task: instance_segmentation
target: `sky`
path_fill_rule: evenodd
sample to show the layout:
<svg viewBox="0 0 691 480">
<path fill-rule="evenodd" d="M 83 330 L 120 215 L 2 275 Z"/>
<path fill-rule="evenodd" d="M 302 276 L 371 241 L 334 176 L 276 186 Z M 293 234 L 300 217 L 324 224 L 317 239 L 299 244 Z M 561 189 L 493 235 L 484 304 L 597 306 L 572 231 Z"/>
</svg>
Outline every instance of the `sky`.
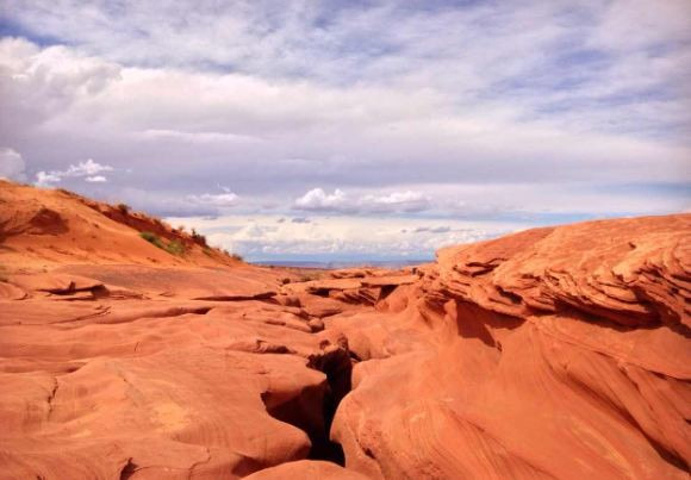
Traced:
<svg viewBox="0 0 691 480">
<path fill-rule="evenodd" d="M 206 233 L 210 241 L 255 261 L 427 259 L 441 246 L 475 241 L 531 227 L 600 218 L 680 212 L 691 210 L 691 0 L 463 0 L 353 1 L 83 0 L 3 0 L 0 10 L 0 176 L 46 188 L 65 188 L 106 201 L 121 202 Z"/>
</svg>

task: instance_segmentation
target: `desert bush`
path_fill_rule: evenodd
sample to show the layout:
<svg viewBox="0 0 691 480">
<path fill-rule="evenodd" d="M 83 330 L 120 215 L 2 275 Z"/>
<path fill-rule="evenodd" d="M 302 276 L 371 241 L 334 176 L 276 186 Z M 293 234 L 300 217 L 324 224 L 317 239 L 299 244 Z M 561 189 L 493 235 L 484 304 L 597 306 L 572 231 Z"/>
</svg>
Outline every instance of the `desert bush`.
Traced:
<svg viewBox="0 0 691 480">
<path fill-rule="evenodd" d="M 166 244 L 159 236 L 152 232 L 146 231 L 140 233 L 140 237 L 159 248 L 173 255 L 180 256 L 184 255 L 186 252 L 186 248 L 184 244 L 179 240 L 175 239 Z"/>
<path fill-rule="evenodd" d="M 203 247 L 204 247 L 208 246 L 206 237 L 204 235 L 200 234 L 194 229 L 192 229 L 191 234 L 191 236 L 194 242 Z"/>
<path fill-rule="evenodd" d="M 56 191 L 70 197 L 74 197 L 74 193 L 66 189 L 62 188 L 57 188 Z"/>
<path fill-rule="evenodd" d="M 304 274 L 300 275 L 299 280 L 301 282 L 306 282 L 315 280 L 319 279 L 322 275 L 315 273 L 306 273 L 308 274 Z"/>
<path fill-rule="evenodd" d="M 128 205 L 124 203 L 121 203 L 117 205 L 117 208 L 120 213 L 124 215 L 128 215 L 130 213 L 131 209 L 132 208 Z"/>
<path fill-rule="evenodd" d="M 244 258 L 240 255 L 236 253 L 232 253 L 227 250 L 228 249 L 221 248 L 217 248 L 217 252 L 221 253 L 227 257 L 229 257 L 234 260 L 239 261 L 244 261 Z"/>
<path fill-rule="evenodd" d="M 155 233 L 147 231 L 142 231 L 144 232 L 140 232 L 140 237 L 152 244 L 158 247 L 158 248 L 165 249 L 165 247 L 163 243 L 159 237 Z"/>
<path fill-rule="evenodd" d="M 184 244 L 180 241 L 176 239 L 177 240 L 173 240 L 166 245 L 165 250 L 170 253 L 177 256 L 181 256 L 186 253 L 186 249 Z"/>
</svg>

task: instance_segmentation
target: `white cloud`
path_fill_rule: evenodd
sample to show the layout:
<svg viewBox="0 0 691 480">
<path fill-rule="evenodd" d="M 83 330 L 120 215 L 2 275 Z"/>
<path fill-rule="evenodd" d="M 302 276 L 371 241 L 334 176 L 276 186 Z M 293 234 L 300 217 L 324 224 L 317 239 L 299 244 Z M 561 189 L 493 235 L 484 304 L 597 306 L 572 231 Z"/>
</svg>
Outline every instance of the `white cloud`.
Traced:
<svg viewBox="0 0 691 480">
<path fill-rule="evenodd" d="M 92 159 L 89 159 L 76 165 L 69 165 L 68 170 L 39 171 L 36 175 L 35 185 L 42 187 L 48 187 L 55 183 L 61 182 L 63 178 L 84 178 L 85 182 L 96 183 L 100 183 L 107 182 L 107 178 L 99 173 L 112 171 L 115 169 L 108 165 L 103 165 L 96 162 Z"/>
<path fill-rule="evenodd" d="M 279 187 L 286 174 L 312 185 L 316 175 L 347 179 L 357 186 L 362 175 L 378 185 L 405 184 L 420 178 L 441 182 L 482 180 L 486 181 L 569 180 L 599 177 L 624 181 L 677 180 L 690 151 L 679 141 L 609 132 L 600 125 L 675 131 L 662 126 L 686 122 L 689 114 L 636 94 L 642 89 L 659 88 L 678 77 L 681 60 L 640 56 L 603 70 L 606 80 L 599 76 L 583 79 L 585 87 L 556 90 L 542 83 L 542 91 L 525 90 L 485 93 L 446 88 L 433 63 L 425 66 L 430 76 L 412 81 L 407 73 L 388 86 L 377 83 L 376 79 L 344 88 L 309 80 L 271 79 L 240 73 L 200 72 L 162 68 L 126 67 L 60 47 L 58 62 L 53 47 L 42 49 L 25 41 L 1 40 L 0 63 L 9 73 L 1 79 L 5 91 L 0 106 L 12 112 L 2 118 L 22 119 L 21 134 L 41 170 L 54 169 L 60 159 L 90 147 L 109 162 L 126 168 L 137 165 L 140 181 L 165 182 L 195 170 L 203 175 L 232 177 L 252 171 L 257 190 Z M 637 108 L 608 105 L 607 98 L 628 95 Z M 14 123 L 0 132 L 10 145 L 21 133 Z M 474 56 L 461 63 L 482 70 Z M 473 80 L 457 77 L 455 85 L 475 85 Z M 543 78 L 552 79 L 550 72 L 543 72 Z M 425 27 L 406 24 L 409 29 Z"/>
<path fill-rule="evenodd" d="M 70 177 L 75 177 L 92 176 L 102 172 L 113 171 L 113 167 L 106 165 L 102 165 L 96 162 L 92 159 L 89 159 L 76 165 L 70 165 L 67 171 L 63 172 L 61 176 Z"/>
<path fill-rule="evenodd" d="M 86 183 L 87 182 L 96 183 L 103 183 L 107 182 L 107 178 L 105 176 L 99 175 L 95 175 L 97 176 L 90 176 L 85 178 Z"/>
<path fill-rule="evenodd" d="M 385 216 L 369 217 L 337 216 L 332 217 L 316 216 L 312 222 L 278 222 L 282 217 L 275 215 L 231 215 L 212 219 L 192 218 L 168 218 L 172 224 L 183 224 L 206 235 L 211 243 L 241 254 L 251 260 L 267 260 L 281 258 L 329 259 L 388 258 L 400 258 L 423 259 L 431 258 L 435 250 L 447 245 L 476 241 L 522 228 L 522 223 L 448 220 L 442 227 L 436 220 L 393 218 Z M 408 234 L 402 235 L 401 230 L 406 230 Z"/>
<path fill-rule="evenodd" d="M 17 138 L 25 138 L 32 157 L 41 160 L 37 167 L 47 172 L 84 149 L 96 151 L 109 163 L 127 169 L 137 165 L 139 182 L 167 184 L 195 169 L 197 175 L 232 177 L 251 174 L 256 191 L 279 188 L 287 174 L 305 184 L 314 183 L 318 175 L 333 182 L 344 177 L 357 186 L 364 176 L 376 185 L 406 184 L 423 177 L 426 181 L 544 181 L 607 178 L 626 182 L 677 180 L 690 151 L 679 142 L 599 131 L 592 126 L 612 123 L 605 110 L 588 109 L 537 119 L 531 109 L 545 107 L 545 98 L 557 98 L 552 89 L 527 97 L 522 94 L 479 99 L 469 92 L 460 96 L 443 88 L 422 88 L 404 83 L 385 86 L 370 82 L 342 88 L 309 81 L 273 80 L 236 73 L 191 72 L 166 68 L 123 68 L 93 65 L 99 61 L 61 48 L 60 64 L 45 59 L 53 56 L 50 50 L 31 47 L 0 50 L 0 61 L 11 74 L 1 79 L 10 95 L 1 95 L 0 104 L 13 112 L 3 118 L 24 119 L 21 133 L 9 123 L 0 135 L 9 144 Z M 649 123 L 682 122 L 688 115 L 651 102 L 634 115 L 620 109 L 623 123 L 644 126 L 638 115 Z M 654 78 L 657 85 L 672 74 L 659 65 L 639 75 L 651 62 L 641 61 L 633 72 L 613 74 L 607 85 L 620 85 L 632 78 Z M 606 97 L 621 93 L 615 88 L 601 94 Z M 317 202 L 340 202 L 338 198 L 313 199 Z"/>
<path fill-rule="evenodd" d="M 351 210 L 353 206 L 349 204 L 349 200 L 341 189 L 335 189 L 333 194 L 328 194 L 321 188 L 314 188 L 295 200 L 295 205 L 297 209 L 312 211 L 331 211 Z"/>
<path fill-rule="evenodd" d="M 415 212 L 424 210 L 430 207 L 430 199 L 422 193 L 408 190 L 404 192 L 396 192 L 386 195 L 365 195 L 360 201 L 366 208 L 375 211 L 384 211 L 398 210 L 406 212 Z"/>
<path fill-rule="evenodd" d="M 331 195 L 321 188 L 316 188 L 309 191 L 294 201 L 294 208 L 298 210 L 321 212 L 329 212 L 350 213 L 363 212 L 368 213 L 419 212 L 430 208 L 430 198 L 422 193 L 414 191 L 393 192 L 381 194 L 373 194 L 349 195 L 340 189 L 335 189 Z"/>
<path fill-rule="evenodd" d="M 337 213 L 343 215 L 371 215 L 400 213 L 410 217 L 424 218 L 503 219 L 513 218 L 537 224 L 552 221 L 560 223 L 617 215 L 652 215 L 682 211 L 691 207 L 691 196 L 677 184 L 657 184 L 658 196 L 652 197 L 640 194 L 647 187 L 638 185 L 596 184 L 589 182 L 579 182 L 567 184 L 553 183 L 506 183 L 491 184 L 478 183 L 418 184 L 411 185 L 411 190 L 401 190 L 381 191 L 375 188 L 340 191 L 339 200 L 328 205 L 319 199 L 336 196 L 321 189 L 323 193 L 304 195 L 299 199 L 310 198 L 309 208 L 299 207 L 297 200 L 293 205 L 294 210 L 310 211 L 319 214 Z M 427 226 L 423 228 L 446 228 L 444 224 Z"/>
<path fill-rule="evenodd" d="M 119 77 L 120 66 L 96 57 L 85 56 L 74 49 L 63 46 L 54 46 L 42 48 L 25 40 L 16 38 L 1 38 L 0 43 L 0 88 L 2 95 L 1 106 L 4 114 L 0 117 L 0 136 L 17 136 L 27 129 L 35 128 L 43 122 L 68 112 L 73 105 L 83 99 L 97 97 L 110 83 Z"/>
<path fill-rule="evenodd" d="M 229 207 L 236 206 L 239 200 L 239 196 L 231 192 L 226 192 L 221 194 L 211 194 L 207 193 L 199 195 L 188 195 L 187 198 L 191 203 L 216 207 Z"/>
<path fill-rule="evenodd" d="M 34 184 L 39 187 L 49 187 L 56 183 L 61 182 L 61 176 L 52 172 L 39 171 L 36 175 L 36 180 Z"/>
<path fill-rule="evenodd" d="M 0 148 L 0 178 L 5 178 L 18 181 L 24 181 L 26 177 L 25 171 L 26 167 L 25 162 L 20 153 L 10 148 Z"/>
</svg>

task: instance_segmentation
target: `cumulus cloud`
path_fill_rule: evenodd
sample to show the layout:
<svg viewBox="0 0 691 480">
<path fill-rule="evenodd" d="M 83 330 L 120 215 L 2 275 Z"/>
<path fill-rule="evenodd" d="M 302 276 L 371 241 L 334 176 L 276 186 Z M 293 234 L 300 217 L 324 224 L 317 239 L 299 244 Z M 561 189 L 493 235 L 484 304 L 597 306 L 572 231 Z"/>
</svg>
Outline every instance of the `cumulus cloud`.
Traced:
<svg viewBox="0 0 691 480">
<path fill-rule="evenodd" d="M 53 173 L 48 173 L 43 171 L 39 171 L 36 175 L 36 180 L 34 184 L 39 187 L 47 187 L 51 186 L 55 183 L 61 182 L 61 176 Z"/>
<path fill-rule="evenodd" d="M 32 25 L 73 45 L 42 48 L 23 39 L 2 39 L 0 62 L 9 74 L 2 77 L 4 118 L 24 119 L 21 130 L 8 123 L 2 130 L 9 146 L 22 133 L 31 158 L 40 159 L 36 169 L 47 171 L 79 149 L 100 149 L 108 163 L 138 167 L 138 182 L 151 188 L 182 188 L 173 178 L 182 175 L 245 177 L 255 194 L 269 188 L 286 190 L 299 181 L 304 192 L 308 185 L 394 186 L 420 182 L 568 182 L 593 178 L 624 181 L 673 180 L 681 174 L 690 150 L 682 132 L 691 126 L 688 104 L 691 94 L 683 83 L 691 56 L 683 41 L 688 40 L 683 2 L 669 0 L 654 13 L 656 28 L 667 19 L 676 23 L 674 29 L 654 28 L 655 34 L 624 48 L 630 34 L 606 35 L 615 4 L 626 11 L 634 29 L 649 16 L 645 2 L 610 1 L 612 9 L 593 1 L 574 10 L 558 2 L 523 2 L 519 5 L 475 3 L 444 9 L 385 8 L 306 9 L 303 2 L 289 2 L 278 12 L 262 1 L 245 7 L 203 7 L 173 35 L 161 26 L 160 18 L 175 19 L 176 9 L 131 4 L 117 14 L 97 3 L 87 9 L 123 28 L 118 39 L 69 1 L 56 10 L 10 1 L 6 14 L 30 31 Z M 146 40 L 132 34 L 132 24 L 149 33 Z M 215 35 L 229 30 L 227 42 L 211 41 Z M 249 27 L 267 22 L 273 26 L 268 31 Z M 318 20 L 328 13 L 334 21 L 325 25 Z M 387 25 L 396 25 L 396 35 L 385 34 Z M 275 20 L 289 16 L 291 28 Z M 208 27 L 235 24 L 237 29 Z"/>
<path fill-rule="evenodd" d="M 41 187 L 48 187 L 60 182 L 65 178 L 84 178 L 84 181 L 92 183 L 100 183 L 107 182 L 107 178 L 103 175 L 98 175 L 103 172 L 110 172 L 114 170 L 113 166 L 99 164 L 92 159 L 89 159 L 76 165 L 71 165 L 65 170 L 54 170 L 49 172 L 43 171 L 37 171 L 35 185 Z"/>
<path fill-rule="evenodd" d="M 344 216 L 319 217 L 319 222 L 305 223 L 277 222 L 281 217 L 269 215 L 261 216 L 234 215 L 219 217 L 215 219 L 187 218 L 168 219 L 175 224 L 183 224 L 206 235 L 210 242 L 241 254 L 252 261 L 261 261 L 285 258 L 313 260 L 356 260 L 365 258 L 376 259 L 399 259 L 406 258 L 418 260 L 431 259 L 434 251 L 443 246 L 480 240 L 521 228 L 520 224 L 508 222 L 474 222 L 451 220 L 443 232 L 435 221 L 403 218 L 390 219 Z M 402 236 L 400 230 L 407 230 L 409 234 Z"/>
<path fill-rule="evenodd" d="M 295 200 L 295 207 L 302 210 L 321 211 L 337 211 L 352 210 L 352 205 L 349 205 L 349 200 L 341 189 L 335 189 L 332 194 L 328 194 L 321 188 L 314 188 Z"/>
<path fill-rule="evenodd" d="M 365 195 L 359 202 L 373 211 L 383 211 L 400 210 L 406 212 L 416 212 L 424 210 L 430 207 L 430 199 L 422 193 L 408 190 L 404 192 L 396 192 L 386 195 Z"/>
<path fill-rule="evenodd" d="M 331 195 L 321 188 L 315 188 L 307 192 L 302 196 L 296 199 L 294 203 L 294 209 L 301 210 L 323 212 L 356 213 L 356 212 L 377 213 L 408 212 L 419 212 L 427 209 L 431 206 L 429 197 L 420 192 L 411 191 L 395 192 L 384 194 L 347 195 L 342 189 L 335 189 Z"/>
<path fill-rule="evenodd" d="M 192 203 L 217 207 L 231 207 L 236 206 L 239 202 L 239 197 L 237 194 L 230 192 L 224 192 L 226 193 L 214 194 L 207 193 L 199 195 L 188 195 L 187 198 Z"/>
<path fill-rule="evenodd" d="M 26 167 L 25 162 L 20 153 L 10 148 L 0 148 L 0 178 L 4 178 L 19 181 L 24 181 L 26 177 L 25 171 Z"/>
<path fill-rule="evenodd" d="M 287 195 L 298 182 L 303 189 L 309 184 L 390 187 L 420 182 L 443 184 L 453 182 L 563 182 L 588 180 L 645 181 L 678 180 L 690 151 L 680 140 L 667 138 L 689 121 L 679 101 L 647 101 L 641 92 L 656 88 L 668 95 L 683 61 L 674 59 L 652 65 L 647 57 L 626 60 L 627 66 L 609 70 L 611 79 L 580 79 L 567 88 L 554 89 L 550 84 L 521 85 L 522 69 L 486 82 L 505 86 L 492 92 L 479 92 L 473 79 L 458 75 L 453 89 L 443 84 L 444 75 L 435 74 L 438 59 L 414 72 L 399 72 L 384 86 L 376 75 L 363 82 L 343 87 L 309 79 L 269 78 L 247 72 L 177 70 L 168 66 L 127 67 L 91 56 L 61 46 L 59 61 L 52 60 L 56 51 L 14 39 L 1 40 L 15 47 L 0 50 L 0 62 L 9 74 L 0 79 L 7 94 L 0 96 L 0 107 L 13 113 L 2 117 L 26 119 L 21 132 L 13 125 L 0 129 L 0 140 L 9 145 L 23 139 L 22 151 L 37 159 L 35 169 L 46 172 L 57 169 L 80 151 L 97 151 L 103 159 L 124 169 L 136 167 L 138 176 L 126 179 L 140 188 L 154 188 L 184 195 L 185 184 L 176 179 L 193 174 L 197 178 L 241 178 L 254 195 L 270 190 Z M 305 201 L 308 208 L 333 208 L 342 201 L 337 193 L 316 193 Z M 582 60 L 560 68 L 580 73 Z M 473 56 L 466 65 L 474 71 L 483 71 Z M 410 33 L 430 25 L 406 23 Z M 598 125 L 620 125 L 616 135 Z M 510 43 L 512 32 L 504 32 L 503 42 Z M 457 84 L 474 88 L 457 90 Z M 552 79 L 548 71 L 539 78 Z"/>
<path fill-rule="evenodd" d="M 96 183 L 103 183 L 107 182 L 107 178 L 104 176 L 100 175 L 96 175 L 94 176 L 90 176 L 85 178 L 86 183 L 87 182 Z"/>
<path fill-rule="evenodd" d="M 42 48 L 24 39 L 11 37 L 0 40 L 0 68 L 4 72 L 0 76 L 1 106 L 4 113 L 0 118 L 0 139 L 4 136 L 15 137 L 28 129 L 32 129 L 68 112 L 80 100 L 97 96 L 107 88 L 111 82 L 119 78 L 120 66 L 97 57 L 84 55 L 74 49 L 59 45 Z"/>
<path fill-rule="evenodd" d="M 76 165 L 70 165 L 66 171 L 61 173 L 62 176 L 67 177 L 71 177 L 94 176 L 99 173 L 113 171 L 113 167 L 106 165 L 102 165 L 96 162 L 92 159 L 89 159 Z"/>
</svg>

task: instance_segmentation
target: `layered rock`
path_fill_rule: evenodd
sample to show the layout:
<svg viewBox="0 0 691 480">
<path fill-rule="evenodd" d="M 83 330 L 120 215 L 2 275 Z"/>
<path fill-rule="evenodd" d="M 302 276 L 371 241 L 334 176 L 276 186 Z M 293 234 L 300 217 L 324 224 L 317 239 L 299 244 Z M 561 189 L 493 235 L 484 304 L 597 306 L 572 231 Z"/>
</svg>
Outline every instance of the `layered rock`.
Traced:
<svg viewBox="0 0 691 480">
<path fill-rule="evenodd" d="M 419 283 L 389 299 L 388 312 L 371 313 L 365 322 L 334 318 L 332 327 L 349 336 L 352 350 L 368 360 L 355 366 L 352 393 L 345 398 L 336 415 L 332 437 L 343 445 L 348 467 L 374 478 L 650 478 L 688 478 L 691 406 L 691 354 L 688 325 L 689 319 L 691 215 L 595 222 L 528 231 L 492 241 L 442 250 L 436 265 L 426 268 Z"/>
<path fill-rule="evenodd" d="M 157 479 L 320 478 L 329 479 L 592 478 L 635 479 L 688 478 L 690 458 L 691 378 L 690 318 L 691 290 L 691 215 L 601 221 L 526 231 L 495 240 L 441 250 L 437 262 L 408 270 L 352 269 L 329 272 L 306 272 L 250 266 L 193 242 L 185 256 L 172 255 L 142 238 L 139 231 L 157 227 L 154 219 L 62 192 L 37 190 L 0 182 L 0 381 L 0 479 Z M 161 224 L 160 238 L 187 241 L 185 235 Z"/>
<path fill-rule="evenodd" d="M 41 275 L 13 275 L 10 281 L 25 294 L 22 300 L 4 300 L 0 312 L 0 375 L 4 387 L 0 399 L 1 433 L 0 478 L 220 478 L 236 479 L 267 467 L 329 453 L 325 410 L 333 400 L 332 376 L 339 380 L 336 358 L 349 358 L 339 343 L 333 344 L 312 334 L 308 318 L 297 309 L 265 301 L 203 301 L 186 298 L 181 292 L 161 297 L 155 291 L 139 290 L 140 299 L 106 296 L 77 302 L 81 289 L 98 285 L 63 273 L 56 277 Z M 232 275 L 226 273 L 226 282 L 232 281 Z"/>
</svg>

